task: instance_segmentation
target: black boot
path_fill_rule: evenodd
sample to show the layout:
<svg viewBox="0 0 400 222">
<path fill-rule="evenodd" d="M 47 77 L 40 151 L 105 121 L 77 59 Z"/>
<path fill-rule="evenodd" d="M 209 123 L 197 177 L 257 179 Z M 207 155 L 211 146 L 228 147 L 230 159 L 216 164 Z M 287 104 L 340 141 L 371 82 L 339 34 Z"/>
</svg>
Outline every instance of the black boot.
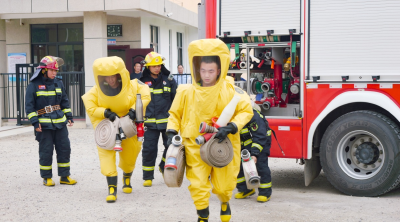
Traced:
<svg viewBox="0 0 400 222">
<path fill-rule="evenodd" d="M 225 202 L 221 204 L 221 207 L 220 218 L 222 222 L 229 222 L 231 218 L 231 212 L 229 202 Z"/>
<path fill-rule="evenodd" d="M 123 191 L 124 193 L 128 193 L 128 194 L 132 192 L 131 180 L 132 172 L 130 173 L 125 173 L 124 171 L 123 176 Z"/>
<path fill-rule="evenodd" d="M 206 208 L 201 210 L 197 210 L 198 220 L 198 222 L 208 222 L 209 214 L 209 207 Z"/>
<path fill-rule="evenodd" d="M 112 176 L 114 177 L 107 177 L 108 188 L 108 192 L 109 194 L 106 199 L 106 200 L 108 203 L 112 203 L 116 201 L 117 199 L 117 176 Z"/>
</svg>

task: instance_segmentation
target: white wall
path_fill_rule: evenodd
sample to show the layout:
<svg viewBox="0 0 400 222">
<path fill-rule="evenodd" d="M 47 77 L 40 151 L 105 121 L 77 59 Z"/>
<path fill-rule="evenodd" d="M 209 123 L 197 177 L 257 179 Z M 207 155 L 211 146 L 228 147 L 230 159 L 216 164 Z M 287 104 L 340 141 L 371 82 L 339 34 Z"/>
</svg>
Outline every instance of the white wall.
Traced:
<svg viewBox="0 0 400 222">
<path fill-rule="evenodd" d="M 166 58 L 165 65 L 172 73 L 177 73 L 177 32 L 183 33 L 183 64 L 185 68 L 185 72 L 188 73 L 190 72 L 189 63 L 187 58 L 188 54 L 187 49 L 190 42 L 197 39 L 197 28 L 192 27 L 183 25 L 159 18 L 141 17 L 141 48 L 150 48 L 150 25 L 159 27 L 159 52 L 162 56 Z M 172 58 L 169 58 L 169 30 L 172 30 Z M 172 60 L 172 65 L 170 68 L 170 60 Z"/>
</svg>

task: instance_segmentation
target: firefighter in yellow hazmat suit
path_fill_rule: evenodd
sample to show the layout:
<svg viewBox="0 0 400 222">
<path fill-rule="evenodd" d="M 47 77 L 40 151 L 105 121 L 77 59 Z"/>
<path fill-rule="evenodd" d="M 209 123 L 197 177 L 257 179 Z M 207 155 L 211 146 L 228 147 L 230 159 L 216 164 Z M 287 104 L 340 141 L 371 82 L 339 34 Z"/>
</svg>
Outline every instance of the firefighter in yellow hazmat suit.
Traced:
<svg viewBox="0 0 400 222">
<path fill-rule="evenodd" d="M 128 115 L 132 118 L 134 112 L 137 94 L 141 94 L 144 112 L 151 99 L 149 87 L 143 83 L 136 79 L 130 81 L 130 76 L 122 59 L 114 56 L 115 57 L 107 57 L 96 59 L 93 64 L 93 71 L 96 85 L 90 89 L 87 93 L 82 96 L 83 101 L 88 115 L 94 128 L 104 119 L 108 118 L 113 122 L 118 115 L 120 117 Z M 123 152 L 119 152 L 120 161 L 119 166 L 123 171 L 123 192 L 128 193 L 132 193 L 132 188 L 130 183 L 130 179 L 135 166 L 136 159 L 141 149 L 141 142 L 137 141 L 137 136 L 126 139 L 122 141 Z M 106 199 L 107 202 L 115 202 L 117 198 L 117 183 L 116 152 L 113 150 L 107 150 L 97 147 L 100 160 L 101 172 L 107 179 L 109 194 Z"/>
<path fill-rule="evenodd" d="M 180 85 L 177 90 L 177 93 L 170 109 L 167 128 L 167 134 L 170 142 L 173 135 L 175 135 L 180 131 L 185 146 L 186 164 L 186 175 L 191 185 L 188 187 L 197 210 L 198 217 L 198 221 L 208 221 L 209 211 L 209 205 L 210 189 L 218 197 L 221 202 L 221 209 L 220 216 L 222 221 L 229 221 L 231 217 L 229 202 L 236 185 L 236 179 L 240 166 L 240 152 L 241 148 L 239 130 L 252 118 L 253 114 L 249 96 L 242 90 L 234 85 L 228 80 L 227 73 L 230 60 L 230 54 L 226 45 L 221 40 L 213 39 L 204 39 L 191 42 L 188 49 L 192 76 L 192 85 Z M 203 162 L 200 156 L 200 146 L 196 144 L 195 138 L 200 135 L 199 130 L 200 123 L 204 121 L 211 125 L 211 118 L 219 116 L 224 108 L 231 100 L 236 93 L 241 97 L 234 114 L 228 125 L 224 127 L 220 127 L 216 137 L 220 139 L 229 138 L 233 145 L 234 155 L 232 162 L 225 167 L 221 168 L 215 168 L 210 166 Z M 211 175 L 211 184 L 209 179 Z"/>
</svg>

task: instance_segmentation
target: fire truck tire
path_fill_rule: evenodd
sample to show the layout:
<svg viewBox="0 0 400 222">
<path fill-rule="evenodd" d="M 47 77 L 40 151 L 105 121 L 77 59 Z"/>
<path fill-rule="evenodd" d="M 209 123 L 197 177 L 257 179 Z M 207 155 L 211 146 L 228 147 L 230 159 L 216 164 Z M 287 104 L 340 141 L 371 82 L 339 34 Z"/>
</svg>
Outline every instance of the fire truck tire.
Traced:
<svg viewBox="0 0 400 222">
<path fill-rule="evenodd" d="M 400 135 L 400 130 L 396 123 L 395 123 L 385 116 L 376 112 L 363 110 L 348 113 L 338 118 L 329 125 L 322 138 L 320 149 L 320 157 L 322 168 L 330 183 L 337 189 L 345 194 L 357 196 L 378 196 L 386 193 L 397 187 L 400 182 L 400 157 L 399 153 Z"/>
</svg>

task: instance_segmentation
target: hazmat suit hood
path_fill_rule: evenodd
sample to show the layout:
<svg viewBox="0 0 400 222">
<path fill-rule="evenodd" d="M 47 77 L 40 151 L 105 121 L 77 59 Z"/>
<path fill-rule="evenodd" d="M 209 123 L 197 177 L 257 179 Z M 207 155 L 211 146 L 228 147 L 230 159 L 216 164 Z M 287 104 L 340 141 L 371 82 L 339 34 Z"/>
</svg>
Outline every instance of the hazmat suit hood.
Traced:
<svg viewBox="0 0 400 222">
<path fill-rule="evenodd" d="M 193 79 L 192 83 L 195 92 L 194 95 L 197 106 L 207 106 L 207 109 L 202 109 L 198 111 L 198 115 L 206 117 L 212 117 L 217 109 L 218 101 L 218 96 L 221 90 L 226 83 L 225 77 L 226 78 L 230 60 L 230 56 L 229 52 L 225 43 L 218 39 L 203 39 L 194 41 L 189 44 L 188 50 L 192 79 Z M 201 82 L 200 69 L 201 61 L 203 56 L 218 56 L 220 64 L 219 63 L 220 73 L 214 86 L 206 87 L 200 86 Z"/>
<path fill-rule="evenodd" d="M 190 43 L 188 49 L 189 59 L 191 70 L 192 79 L 193 79 L 192 83 L 196 88 L 196 90 L 204 91 L 208 91 L 208 92 L 220 89 L 223 83 L 223 81 L 226 77 L 230 61 L 230 54 L 225 43 L 218 39 L 200 39 L 202 40 L 197 40 Z M 201 58 L 205 56 L 218 56 L 220 64 L 219 65 L 220 70 L 220 74 L 215 85 L 211 87 L 203 87 L 198 84 L 201 80 L 200 73 Z"/>
<path fill-rule="evenodd" d="M 95 80 L 98 90 L 98 99 L 101 104 L 106 104 L 111 107 L 105 107 L 108 108 L 113 108 L 112 111 L 118 113 L 119 111 L 126 110 L 126 107 L 120 106 L 117 105 L 116 101 L 120 101 L 125 100 L 130 92 L 132 87 L 130 83 L 130 77 L 129 72 L 126 68 L 123 60 L 119 57 L 114 56 L 112 57 L 106 57 L 100 58 L 95 60 L 93 64 L 93 71 Z M 114 94 L 110 94 L 108 90 L 112 89 L 111 88 L 105 79 L 112 76 L 117 76 L 117 80 L 119 84 L 118 88 L 113 90 Z"/>
</svg>

